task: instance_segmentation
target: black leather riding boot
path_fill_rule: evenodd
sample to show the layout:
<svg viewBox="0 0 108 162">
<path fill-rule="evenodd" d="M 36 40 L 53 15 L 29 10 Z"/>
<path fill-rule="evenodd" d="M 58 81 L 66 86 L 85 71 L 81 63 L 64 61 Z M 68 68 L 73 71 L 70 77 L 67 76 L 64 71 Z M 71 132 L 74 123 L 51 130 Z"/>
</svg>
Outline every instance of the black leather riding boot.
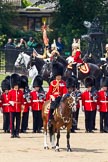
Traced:
<svg viewBox="0 0 108 162">
<path fill-rule="evenodd" d="M 53 119 L 53 115 L 54 109 L 50 109 L 49 116 L 49 120 Z"/>
</svg>

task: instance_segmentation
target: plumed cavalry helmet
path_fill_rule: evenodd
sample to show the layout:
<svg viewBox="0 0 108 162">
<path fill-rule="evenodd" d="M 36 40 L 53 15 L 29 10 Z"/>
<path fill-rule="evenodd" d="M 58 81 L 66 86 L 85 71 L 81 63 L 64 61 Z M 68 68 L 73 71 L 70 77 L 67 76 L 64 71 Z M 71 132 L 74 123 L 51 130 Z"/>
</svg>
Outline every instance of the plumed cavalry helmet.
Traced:
<svg viewBox="0 0 108 162">
<path fill-rule="evenodd" d="M 11 87 L 14 88 L 14 86 L 18 85 L 19 86 L 20 86 L 21 78 L 18 74 L 15 73 L 11 75 L 10 80 Z"/>
<path fill-rule="evenodd" d="M 66 81 L 66 87 L 69 88 L 76 87 L 76 83 L 77 85 L 76 80 L 74 77 L 69 77 Z"/>
<path fill-rule="evenodd" d="M 62 64 L 57 62 L 54 62 L 52 65 L 52 73 L 53 77 L 55 77 L 59 75 L 63 76 L 64 69 Z"/>
<path fill-rule="evenodd" d="M 20 86 L 18 87 L 23 88 L 25 88 L 23 89 L 28 88 L 28 77 L 24 75 L 22 75 L 21 78 Z"/>
<path fill-rule="evenodd" d="M 8 79 L 4 79 L 1 84 L 2 91 L 4 92 L 6 90 L 10 90 L 10 83 Z"/>
<path fill-rule="evenodd" d="M 39 75 L 37 75 L 34 80 L 33 83 L 33 88 L 37 87 L 41 87 L 43 83 L 43 78 Z"/>
<path fill-rule="evenodd" d="M 103 77 L 101 80 L 101 84 L 100 82 L 101 87 L 108 87 L 108 77 Z"/>
<path fill-rule="evenodd" d="M 94 79 L 91 77 L 87 77 L 86 79 L 85 77 L 85 82 L 84 83 L 86 88 L 94 86 Z"/>
</svg>

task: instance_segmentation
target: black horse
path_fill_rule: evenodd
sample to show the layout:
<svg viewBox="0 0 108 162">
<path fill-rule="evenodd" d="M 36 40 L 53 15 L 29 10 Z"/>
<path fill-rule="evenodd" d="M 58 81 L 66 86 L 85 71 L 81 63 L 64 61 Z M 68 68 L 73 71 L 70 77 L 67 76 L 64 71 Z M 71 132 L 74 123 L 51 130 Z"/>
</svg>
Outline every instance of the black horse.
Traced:
<svg viewBox="0 0 108 162">
<path fill-rule="evenodd" d="M 94 78 L 95 80 L 96 85 L 95 83 L 95 85 L 98 90 L 100 86 L 100 80 L 102 76 L 102 72 L 100 68 L 98 68 L 100 67 L 96 65 L 91 63 L 87 63 L 89 70 L 89 72 L 87 73 L 83 73 L 78 66 L 74 66 L 74 68 L 70 69 L 66 68 L 68 69 L 65 70 L 64 77 L 67 78 L 73 75 L 73 73 L 74 75 L 76 70 L 76 76 L 78 79 L 79 80 L 84 83 L 84 79 L 89 76 L 90 78 L 90 76 Z M 74 69 L 75 68 L 77 69 Z"/>
<path fill-rule="evenodd" d="M 53 61 L 49 62 L 45 62 L 45 63 L 42 68 L 40 74 L 43 78 L 43 79 L 49 83 L 51 82 L 49 81 L 52 81 L 54 79 L 52 75 L 52 66 L 53 62 L 61 62 L 59 63 L 63 64 L 64 70 L 64 72 L 67 66 L 67 61 L 61 56 L 57 56 L 55 57 L 54 57 Z"/>
</svg>

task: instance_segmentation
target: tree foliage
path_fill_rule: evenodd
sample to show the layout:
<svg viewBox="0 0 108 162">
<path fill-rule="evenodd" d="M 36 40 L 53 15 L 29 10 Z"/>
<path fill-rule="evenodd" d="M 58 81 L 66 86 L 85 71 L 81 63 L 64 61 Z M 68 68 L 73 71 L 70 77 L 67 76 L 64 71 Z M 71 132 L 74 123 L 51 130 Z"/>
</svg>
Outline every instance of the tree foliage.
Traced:
<svg viewBox="0 0 108 162">
<path fill-rule="evenodd" d="M 100 21 L 102 26 L 107 33 L 108 29 L 108 7 L 108 2 L 104 0 L 65 0 L 42 0 L 38 1 L 38 6 L 39 4 L 39 3 L 54 2 L 57 4 L 56 11 L 54 17 L 54 21 L 51 28 L 53 28 L 54 29 L 53 36 L 62 36 L 63 39 L 66 45 L 66 46 L 70 46 L 70 42 L 71 43 L 73 38 L 77 37 L 80 38 L 82 34 L 86 34 L 87 33 L 87 29 L 84 27 L 83 23 L 85 20 L 88 21 L 92 22 L 92 20 L 96 17 L 98 17 Z"/>
<path fill-rule="evenodd" d="M 16 12 L 15 13 L 15 8 L 16 7 L 12 6 L 12 4 L 7 2 L 8 3 L 3 3 L 3 1 L 0 1 L 0 34 L 5 34 L 10 35 L 12 30 L 12 26 L 11 23 L 14 16 L 15 18 Z"/>
<path fill-rule="evenodd" d="M 25 8 L 28 6 L 32 5 L 32 3 L 28 0 L 21 0 L 22 7 Z"/>
</svg>

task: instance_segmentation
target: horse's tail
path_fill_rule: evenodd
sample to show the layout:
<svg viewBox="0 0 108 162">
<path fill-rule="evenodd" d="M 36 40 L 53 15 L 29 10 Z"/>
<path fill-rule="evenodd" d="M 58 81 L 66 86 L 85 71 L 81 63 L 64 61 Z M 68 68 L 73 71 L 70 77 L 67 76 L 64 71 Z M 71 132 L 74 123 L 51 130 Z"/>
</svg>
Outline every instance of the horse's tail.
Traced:
<svg viewBox="0 0 108 162">
<path fill-rule="evenodd" d="M 54 134 L 54 128 L 52 123 L 50 127 L 48 127 L 49 130 L 50 142 L 52 142 L 52 137 Z"/>
</svg>

